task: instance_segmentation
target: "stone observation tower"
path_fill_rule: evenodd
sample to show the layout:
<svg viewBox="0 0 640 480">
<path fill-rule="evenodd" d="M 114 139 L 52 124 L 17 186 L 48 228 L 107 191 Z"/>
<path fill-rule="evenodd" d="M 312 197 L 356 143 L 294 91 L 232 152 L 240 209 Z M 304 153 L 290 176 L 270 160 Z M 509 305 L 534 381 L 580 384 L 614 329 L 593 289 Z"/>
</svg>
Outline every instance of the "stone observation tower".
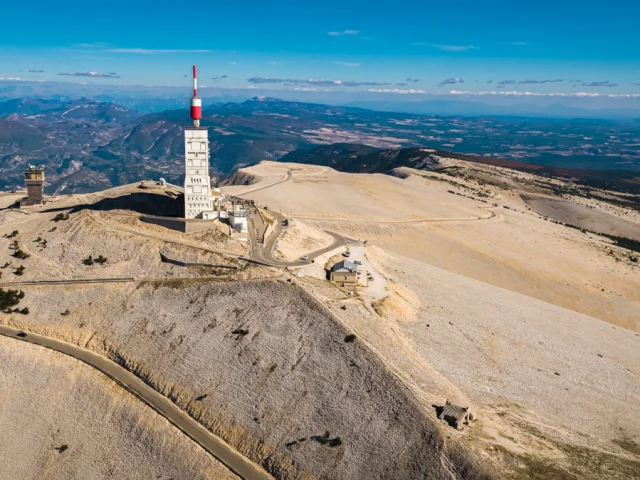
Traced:
<svg viewBox="0 0 640 480">
<path fill-rule="evenodd" d="M 193 126 L 185 127 L 185 171 L 184 194 L 184 218 L 212 219 L 216 217 L 211 192 L 211 182 L 209 174 L 209 155 L 208 132 L 207 127 L 200 127 L 200 121 L 202 117 L 201 99 L 197 96 L 197 77 L 196 66 L 193 65 L 193 86 L 194 94 L 190 104 L 190 116 L 193 121 Z"/>
<path fill-rule="evenodd" d="M 43 198 L 44 180 L 45 182 L 44 168 L 43 166 L 37 167 L 30 164 L 24 173 L 25 180 L 25 184 L 27 188 L 27 199 L 21 200 L 21 206 L 30 206 L 41 205 L 44 203 Z"/>
</svg>

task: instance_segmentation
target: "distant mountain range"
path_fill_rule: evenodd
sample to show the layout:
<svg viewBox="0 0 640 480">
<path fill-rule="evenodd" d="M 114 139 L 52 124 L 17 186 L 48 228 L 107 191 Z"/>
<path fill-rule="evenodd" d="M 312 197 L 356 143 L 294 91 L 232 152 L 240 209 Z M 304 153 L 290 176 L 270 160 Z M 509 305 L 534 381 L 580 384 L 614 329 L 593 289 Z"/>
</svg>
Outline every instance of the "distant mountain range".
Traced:
<svg viewBox="0 0 640 480">
<path fill-rule="evenodd" d="M 422 170 L 432 170 L 437 171 L 440 167 L 440 158 L 451 158 L 472 163 L 502 167 L 549 177 L 554 177 L 572 181 L 587 186 L 638 195 L 640 194 L 640 172 L 627 170 L 605 170 L 571 169 L 501 159 L 497 158 L 468 155 L 426 148 L 378 149 L 363 145 L 345 144 L 336 144 L 316 147 L 306 150 L 298 150 L 281 158 L 282 162 L 309 164 L 328 166 L 340 171 L 350 173 L 391 173 L 395 168 L 406 167 Z"/>
<path fill-rule="evenodd" d="M 367 153 L 413 147 L 424 147 L 461 154 L 486 156 L 559 167 L 616 170 L 640 170 L 640 126 L 634 122 L 610 121 L 475 117 L 449 117 L 381 112 L 360 108 L 285 101 L 271 98 L 257 97 L 240 103 L 232 102 L 211 105 L 205 108 L 203 125 L 209 126 L 212 173 L 218 177 L 225 177 L 238 168 L 266 159 L 277 160 L 297 150 L 308 151 L 317 145 L 360 144 L 357 156 Z M 47 192 L 89 192 L 146 178 L 163 178 L 180 184 L 183 173 L 183 127 L 189 124 L 188 112 L 184 109 L 143 114 L 136 110 L 114 103 L 83 98 L 50 100 L 25 98 L 0 102 L 0 189 L 15 188 L 23 185 L 22 173 L 28 164 L 41 164 L 46 166 Z M 327 150 L 326 156 L 334 161 L 337 155 Z M 363 158 L 362 162 L 372 163 L 372 158 Z"/>
</svg>

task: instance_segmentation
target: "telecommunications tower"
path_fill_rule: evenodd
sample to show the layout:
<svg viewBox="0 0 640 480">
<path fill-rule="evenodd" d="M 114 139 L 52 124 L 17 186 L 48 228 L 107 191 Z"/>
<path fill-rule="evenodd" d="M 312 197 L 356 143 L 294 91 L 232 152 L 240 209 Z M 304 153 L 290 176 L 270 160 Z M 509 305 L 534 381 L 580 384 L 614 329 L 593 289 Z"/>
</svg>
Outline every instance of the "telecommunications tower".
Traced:
<svg viewBox="0 0 640 480">
<path fill-rule="evenodd" d="M 214 207 L 211 192 L 211 183 L 209 175 L 209 157 L 208 128 L 199 126 L 202 118 L 202 107 L 201 100 L 197 94 L 197 78 L 196 65 L 193 65 L 193 97 L 190 102 L 190 116 L 193 122 L 193 126 L 185 127 L 185 171 L 184 194 L 184 218 L 202 218 L 207 219 L 214 218 Z"/>
</svg>

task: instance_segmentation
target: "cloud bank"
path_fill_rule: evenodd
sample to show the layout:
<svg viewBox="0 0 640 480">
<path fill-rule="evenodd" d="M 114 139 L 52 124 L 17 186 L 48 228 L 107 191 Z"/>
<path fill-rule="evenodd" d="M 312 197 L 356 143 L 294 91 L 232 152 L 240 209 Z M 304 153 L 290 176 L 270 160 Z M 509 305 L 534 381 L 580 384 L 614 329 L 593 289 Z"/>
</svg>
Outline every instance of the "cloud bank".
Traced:
<svg viewBox="0 0 640 480">
<path fill-rule="evenodd" d="M 298 79 L 285 79 L 265 77 L 253 77 L 246 80 L 253 84 L 281 84 L 289 86 L 300 85 L 308 85 L 326 87 L 333 87 L 340 86 L 347 87 L 370 86 L 382 86 L 391 85 L 388 83 L 380 82 L 341 80 L 328 80 L 311 78 L 302 80 Z"/>
<path fill-rule="evenodd" d="M 354 35 L 358 35 L 360 32 L 357 30 L 344 30 L 342 31 L 331 31 L 326 33 L 331 36 L 335 36 Z"/>
<path fill-rule="evenodd" d="M 483 91 L 479 92 L 450 90 L 449 94 L 454 95 L 479 96 L 491 96 L 489 95 L 528 97 L 595 97 L 618 98 L 640 98 L 640 93 L 636 94 L 606 94 L 591 92 L 576 92 L 564 93 L 560 92 L 552 93 L 542 93 L 523 91 Z"/>
<path fill-rule="evenodd" d="M 30 73 L 44 73 L 44 71 L 43 70 L 31 69 L 27 72 Z"/>
<path fill-rule="evenodd" d="M 156 49 L 134 48 L 111 48 L 106 51 L 113 53 L 122 53 L 139 54 L 150 55 L 161 54 L 184 53 L 211 53 L 213 50 L 205 49 Z"/>
<path fill-rule="evenodd" d="M 98 78 L 111 78 L 116 79 L 121 77 L 114 72 L 104 73 L 90 71 L 88 72 L 73 72 L 59 73 L 56 75 L 67 76 L 85 77 Z"/>
<path fill-rule="evenodd" d="M 412 44 L 415 46 L 424 46 L 438 49 L 443 51 L 456 52 L 460 52 L 478 49 L 478 47 L 471 45 L 448 45 L 438 44 L 423 42 L 417 42 Z"/>
</svg>

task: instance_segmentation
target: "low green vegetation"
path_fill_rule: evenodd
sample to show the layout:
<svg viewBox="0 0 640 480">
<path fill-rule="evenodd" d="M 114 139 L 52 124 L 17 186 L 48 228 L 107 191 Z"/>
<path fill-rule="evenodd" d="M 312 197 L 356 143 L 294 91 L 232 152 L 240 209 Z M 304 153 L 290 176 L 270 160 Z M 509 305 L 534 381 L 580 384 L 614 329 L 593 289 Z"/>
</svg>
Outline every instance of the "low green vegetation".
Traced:
<svg viewBox="0 0 640 480">
<path fill-rule="evenodd" d="M 13 307 L 17 306 L 24 297 L 25 293 L 21 290 L 10 290 L 12 289 L 5 290 L 0 287 L 0 310 L 5 311 L 9 310 Z"/>
<path fill-rule="evenodd" d="M 89 266 L 93 265 L 94 263 L 103 264 L 107 262 L 107 258 L 102 255 L 99 255 L 96 259 L 95 257 L 94 259 L 92 255 L 89 255 L 88 257 L 82 260 L 82 264 Z"/>
<path fill-rule="evenodd" d="M 13 253 L 13 257 L 24 260 L 30 257 L 30 255 L 25 252 L 19 248 Z"/>
<path fill-rule="evenodd" d="M 54 222 L 65 221 L 70 219 L 68 218 L 70 218 L 68 214 L 65 214 L 61 212 L 62 213 L 58 213 L 53 219 Z"/>
</svg>

